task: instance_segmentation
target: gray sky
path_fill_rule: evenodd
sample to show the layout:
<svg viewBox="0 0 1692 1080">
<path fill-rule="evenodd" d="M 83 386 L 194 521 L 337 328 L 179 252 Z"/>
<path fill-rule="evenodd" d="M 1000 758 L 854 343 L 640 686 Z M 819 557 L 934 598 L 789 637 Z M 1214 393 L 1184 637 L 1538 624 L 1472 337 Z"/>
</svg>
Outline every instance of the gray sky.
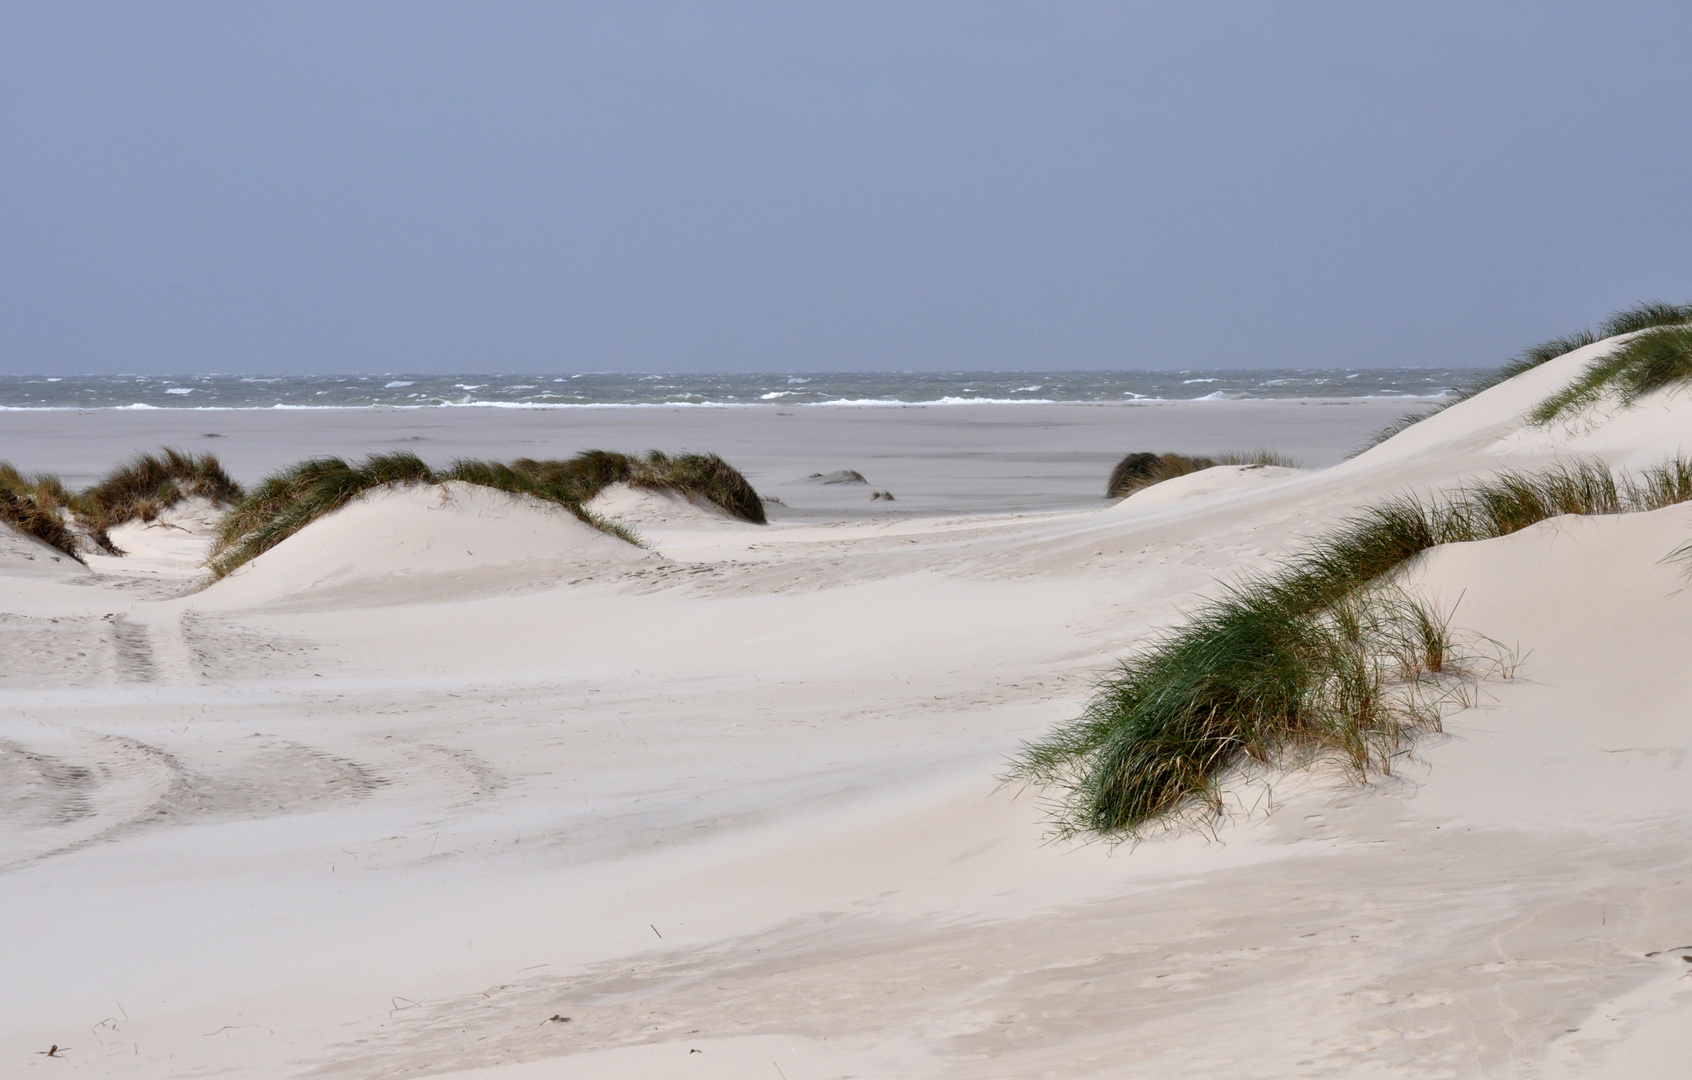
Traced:
<svg viewBox="0 0 1692 1080">
<path fill-rule="evenodd" d="M 0 373 L 166 372 L 1027 369 L 1491 364 L 1639 298 L 1692 298 L 1692 4 L 817 4 L 73 3 L 0 3 Z"/>
</svg>

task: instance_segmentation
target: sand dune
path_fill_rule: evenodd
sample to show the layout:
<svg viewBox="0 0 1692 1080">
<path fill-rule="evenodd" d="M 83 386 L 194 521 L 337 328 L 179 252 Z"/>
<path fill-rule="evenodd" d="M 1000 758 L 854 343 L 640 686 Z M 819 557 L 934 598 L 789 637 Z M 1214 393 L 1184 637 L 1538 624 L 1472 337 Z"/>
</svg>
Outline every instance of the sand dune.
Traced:
<svg viewBox="0 0 1692 1080">
<path fill-rule="evenodd" d="M 651 547 L 639 550 L 556 511 L 494 492 L 428 487 L 379 492 L 311 526 L 208 590 L 167 596 L 129 584 L 139 570 L 63 568 L 46 577 L 0 550 L 6 654 L 0 686 L 0 885 L 12 926 L 0 1059 L 40 1072 L 48 1044 L 71 1045 L 79 1075 L 456 1076 L 496 1079 L 705 1076 L 1672 1076 L 1691 1045 L 1692 792 L 1686 782 L 1692 590 L 1669 552 L 1692 537 L 1692 506 L 1607 518 L 1557 518 L 1508 537 L 1436 549 L 1413 565 L 1408 584 L 1452 607 L 1456 625 L 1519 656 L 1382 779 L 1360 786 L 1329 765 L 1236 776 L 1215 832 L 1174 834 L 1132 847 L 1047 844 L 1040 796 L 1001 788 L 996 778 L 1020 741 L 1074 715 L 1111 662 L 1239 571 L 1263 566 L 1373 498 L 1588 455 L 1633 469 L 1676 454 L 1692 405 L 1676 391 L 1569 430 L 1524 430 L 1520 415 L 1585 361 L 1578 352 L 1458 405 L 1351 461 L 1308 471 L 1228 467 L 1167 482 L 1113 505 L 1096 498 L 1122 435 L 1069 488 L 1093 492 L 1085 509 L 1006 501 L 989 514 L 976 480 L 952 513 L 829 516 L 830 488 L 805 505 L 802 423 L 787 429 L 793 515 L 754 528 L 665 497 L 612 492 L 598 509 L 636 525 Z M 999 435 L 961 414 L 953 427 L 923 414 L 923 443 L 975 461 Z M 1300 458 L 1335 462 L 1357 432 L 1310 409 Z M 1028 476 L 1057 451 L 1029 441 L 1006 468 Z M 1273 445 L 1269 426 L 1234 431 L 1231 443 Z M 909 460 L 882 474 L 923 483 Z"/>
<path fill-rule="evenodd" d="M 196 607 L 226 609 L 289 602 L 352 607 L 372 603 L 419 603 L 492 592 L 546 588 L 575 576 L 641 564 L 647 553 L 586 524 L 559 506 L 485 487 L 451 482 L 376 490 L 291 537 L 207 589 Z"/>
</svg>

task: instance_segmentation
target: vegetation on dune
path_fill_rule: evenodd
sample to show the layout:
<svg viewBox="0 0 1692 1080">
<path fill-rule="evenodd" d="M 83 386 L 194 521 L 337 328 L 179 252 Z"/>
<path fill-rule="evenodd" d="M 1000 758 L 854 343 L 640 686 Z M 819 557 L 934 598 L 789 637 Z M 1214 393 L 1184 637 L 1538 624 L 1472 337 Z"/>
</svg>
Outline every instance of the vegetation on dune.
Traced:
<svg viewBox="0 0 1692 1080">
<path fill-rule="evenodd" d="M 71 498 L 57 477 L 45 474 L 26 476 L 9 463 L 0 461 L 0 521 L 80 561 L 76 536 L 66 523 L 66 511 Z"/>
<path fill-rule="evenodd" d="M 1380 430 L 1362 447 L 1350 456 L 1355 456 L 1384 442 L 1412 426 L 1503 382 L 1568 353 L 1600 340 L 1592 331 L 1583 329 L 1567 336 L 1550 340 L 1530 347 L 1495 371 L 1459 390 L 1448 399 L 1418 412 L 1407 413 Z"/>
<path fill-rule="evenodd" d="M 26 476 L 9 464 L 0 463 L 0 521 L 81 560 L 80 548 L 89 543 L 119 555 L 106 530 L 129 520 L 153 521 L 167 508 L 194 496 L 233 506 L 223 519 L 207 565 L 218 578 L 374 487 L 460 481 L 525 495 L 562 506 L 584 522 L 635 544 L 636 534 L 587 510 L 584 505 L 610 485 L 623 482 L 640 489 L 668 491 L 709 501 L 731 515 L 759 524 L 766 522 L 762 501 L 744 477 L 716 455 L 650 453 L 643 457 L 595 449 L 566 460 L 521 459 L 508 463 L 463 459 L 438 472 L 410 452 L 373 455 L 356 465 L 334 457 L 308 460 L 270 476 L 252 493 L 245 493 L 212 455 L 191 455 L 168 447 L 155 454 L 140 454 L 87 489 L 72 493 L 51 475 Z"/>
<path fill-rule="evenodd" d="M 1674 304 L 1658 300 L 1649 302 L 1613 314 L 1600 325 L 1599 338 L 1606 338 L 1657 327 L 1684 324 L 1692 321 L 1692 304 Z"/>
<path fill-rule="evenodd" d="M 114 553 L 119 553 L 107 537 L 107 530 L 128 521 L 154 522 L 160 513 L 188 498 L 201 497 L 217 504 L 234 504 L 245 494 L 212 454 L 192 455 L 167 447 L 156 454 L 141 453 L 74 497 L 70 504 L 79 524 L 87 528 L 96 543 Z"/>
<path fill-rule="evenodd" d="M 767 523 L 762 500 L 743 475 L 716 455 L 687 454 L 672 456 L 654 450 L 644 457 L 593 449 L 567 460 L 520 459 L 505 465 L 471 461 L 457 461 L 444 476 L 534 494 L 560 502 L 586 503 L 613 484 L 625 483 L 637 489 L 669 492 L 706 500 L 732 516 L 757 524 Z"/>
<path fill-rule="evenodd" d="M 289 537 L 309 523 L 340 508 L 364 492 L 380 486 L 433 483 L 436 474 L 415 455 L 404 452 L 370 456 L 358 467 L 334 457 L 311 459 L 269 476 L 224 517 L 206 565 L 217 579 Z"/>
<path fill-rule="evenodd" d="M 1514 377 L 1568 353 L 1606 338 L 1653 328 L 1673 326 L 1692 322 L 1692 304 L 1678 305 L 1660 301 L 1651 301 L 1612 314 L 1600 324 L 1597 332 L 1586 329 L 1530 347 L 1503 366 L 1429 409 L 1404 415 L 1377 433 L 1356 454 L 1372 448 L 1417 423 Z"/>
<path fill-rule="evenodd" d="M 438 472 L 410 452 L 373 455 L 357 466 L 335 457 L 307 461 L 269 477 L 226 516 L 207 565 L 217 579 L 284 540 L 309 523 L 340 508 L 371 488 L 457 481 L 529 496 L 563 507 L 584 522 L 632 543 L 640 542 L 632 532 L 587 510 L 584 505 L 611 484 L 622 482 L 641 489 L 670 491 L 705 499 L 748 521 L 765 522 L 762 501 L 744 477 L 716 455 L 666 455 L 653 450 L 646 458 L 595 449 L 566 460 L 521 459 L 506 463 L 461 458 Z"/>
<path fill-rule="evenodd" d="M 1163 481 L 1220 465 L 1258 465 L 1297 468 L 1297 464 L 1284 456 L 1267 450 L 1229 451 L 1210 457 L 1193 456 L 1171 453 L 1136 452 L 1125 456 L 1114 468 L 1107 483 L 1107 498 L 1121 498 Z"/>
<path fill-rule="evenodd" d="M 1168 453 L 1136 452 L 1127 455 L 1115 466 L 1107 482 L 1106 497 L 1121 498 L 1141 489 L 1174 477 L 1211 467 L 1217 463 L 1212 459 Z"/>
<path fill-rule="evenodd" d="M 670 456 L 652 450 L 645 459 L 615 455 L 624 459 L 626 471 L 617 479 L 639 489 L 669 491 L 685 496 L 703 498 L 733 516 L 755 524 L 766 524 L 763 502 L 744 476 L 716 455 L 689 454 Z"/>
<path fill-rule="evenodd" d="M 621 525 L 588 511 L 583 504 L 593 497 L 582 493 L 587 490 L 597 493 L 598 488 L 583 488 L 565 467 L 569 462 L 521 459 L 509 464 L 471 459 L 456 459 L 448 469 L 435 475 L 438 481 L 456 481 L 493 488 L 515 494 L 526 495 L 564 507 L 582 521 L 632 544 L 640 545 L 639 535 Z M 593 475 L 599 475 L 603 464 L 597 461 L 590 466 Z M 599 457 L 607 452 L 591 451 L 581 457 Z"/>
<path fill-rule="evenodd" d="M 241 490 L 212 455 L 193 456 L 167 447 L 156 454 L 141 454 L 113 471 L 96 484 L 79 492 L 69 492 L 57 477 L 45 474 L 26 477 L 8 463 L 0 464 L 0 519 L 80 560 L 83 543 L 91 544 L 111 554 L 121 555 L 106 531 L 129 520 L 153 521 L 164 510 L 189 497 L 200 496 L 218 503 L 231 503 L 241 498 Z"/>
<path fill-rule="evenodd" d="M 1652 509 L 1692 499 L 1692 461 L 1677 459 L 1621 484 L 1603 465 L 1587 464 L 1530 475 L 1507 473 L 1430 502 L 1405 496 L 1369 507 L 1277 569 L 1238 582 L 1194 613 L 1185 625 L 1163 632 L 1104 681 L 1080 717 L 1022 748 L 1006 779 L 1059 790 L 1053 820 L 1059 835 L 1123 836 L 1189 811 L 1220 811 L 1219 781 L 1226 770 L 1245 761 L 1286 762 L 1305 755 L 1336 753 L 1361 777 L 1389 767 L 1414 732 L 1438 727 L 1441 704 L 1464 676 L 1465 655 L 1440 614 L 1395 586 L 1393 576 L 1418 554 L 1438 545 L 1500 537 L 1559 514 L 1606 514 Z"/>
<path fill-rule="evenodd" d="M 1574 381 L 1539 404 L 1529 415 L 1533 422 L 1543 424 L 1577 413 L 1613 393 L 1625 408 L 1644 395 L 1667 386 L 1692 380 L 1692 326 L 1678 325 L 1646 329 L 1587 366 Z"/>
</svg>

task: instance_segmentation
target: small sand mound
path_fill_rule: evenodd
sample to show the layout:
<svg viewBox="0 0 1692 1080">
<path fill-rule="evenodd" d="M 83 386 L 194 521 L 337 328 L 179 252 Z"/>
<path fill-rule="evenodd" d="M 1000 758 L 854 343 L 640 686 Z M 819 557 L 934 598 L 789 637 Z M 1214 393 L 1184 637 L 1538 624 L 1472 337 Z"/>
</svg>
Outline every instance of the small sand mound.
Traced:
<svg viewBox="0 0 1692 1080">
<path fill-rule="evenodd" d="M 151 522 L 132 519 L 110 528 L 107 533 L 116 546 L 127 555 L 153 557 L 165 552 L 173 554 L 186 542 L 192 541 L 198 548 L 196 562 L 202 561 L 211 541 L 217 534 L 219 525 L 226 508 L 205 497 L 191 497 L 161 511 Z"/>
<path fill-rule="evenodd" d="M 1251 492 L 1275 483 L 1305 475 L 1301 470 L 1283 467 L 1254 465 L 1219 465 L 1160 482 L 1131 495 L 1105 512 L 1134 511 L 1179 503 L 1197 499 Z"/>
<path fill-rule="evenodd" d="M 617 483 L 607 487 L 583 506 L 591 513 L 638 531 L 645 529 L 734 528 L 757 528 L 733 516 L 703 497 L 689 497 L 676 492 L 636 488 L 626 483 Z"/>
<path fill-rule="evenodd" d="M 561 507 L 478 485 L 451 483 L 380 488 L 308 526 L 203 591 L 196 606 L 237 607 L 301 602 L 314 607 L 412 603 L 542 589 L 581 575 L 632 566 L 654 555 L 585 524 Z"/>
</svg>

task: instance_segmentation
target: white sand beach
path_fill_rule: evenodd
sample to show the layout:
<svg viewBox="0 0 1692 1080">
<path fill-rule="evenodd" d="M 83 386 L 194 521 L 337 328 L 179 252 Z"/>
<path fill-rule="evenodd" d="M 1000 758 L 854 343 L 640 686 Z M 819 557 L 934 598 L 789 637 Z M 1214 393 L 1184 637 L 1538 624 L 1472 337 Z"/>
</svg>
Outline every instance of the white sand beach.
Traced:
<svg viewBox="0 0 1692 1080">
<path fill-rule="evenodd" d="M 1596 459 L 1626 472 L 1692 452 L 1692 402 L 1678 389 L 1573 425 L 1526 426 L 1522 414 L 1581 369 L 1599 345 L 1568 354 L 1346 459 L 1406 404 L 1387 400 L 850 408 L 20 412 L 0 416 L 0 459 L 86 484 L 129 454 L 167 444 L 216 453 L 243 483 L 308 456 L 410 449 L 437 466 L 458 455 L 560 457 L 588 448 L 714 451 L 778 501 L 758 527 L 677 498 L 614 488 L 592 508 L 639 531 L 641 550 L 529 498 L 455 484 L 381 491 L 313 524 L 211 587 L 197 589 L 212 518 L 196 506 L 113 537 L 131 555 L 75 561 L 0 529 L 0 1075 L 109 1077 L 824 1078 L 861 1077 L 1636 1077 L 1681 1075 L 1692 1058 L 1692 584 L 1669 553 L 1692 538 L 1692 504 L 1612 517 L 1559 517 L 1499 539 L 1436 548 L 1413 564 L 1407 583 L 1514 658 L 1382 776 L 1362 785 L 1332 762 L 1237 777 L 1222 820 L 1135 844 L 1051 842 L 1044 797 L 999 782 L 1019 744 L 1076 715 L 1112 665 L 1242 572 L 1267 566 L 1372 500 L 1446 490 L 1501 471 Z M 1107 502 L 1104 479 L 1124 453 L 1262 448 L 1290 455 L 1303 469 L 1220 466 Z M 846 469 L 865 483 L 820 483 Z"/>
</svg>

